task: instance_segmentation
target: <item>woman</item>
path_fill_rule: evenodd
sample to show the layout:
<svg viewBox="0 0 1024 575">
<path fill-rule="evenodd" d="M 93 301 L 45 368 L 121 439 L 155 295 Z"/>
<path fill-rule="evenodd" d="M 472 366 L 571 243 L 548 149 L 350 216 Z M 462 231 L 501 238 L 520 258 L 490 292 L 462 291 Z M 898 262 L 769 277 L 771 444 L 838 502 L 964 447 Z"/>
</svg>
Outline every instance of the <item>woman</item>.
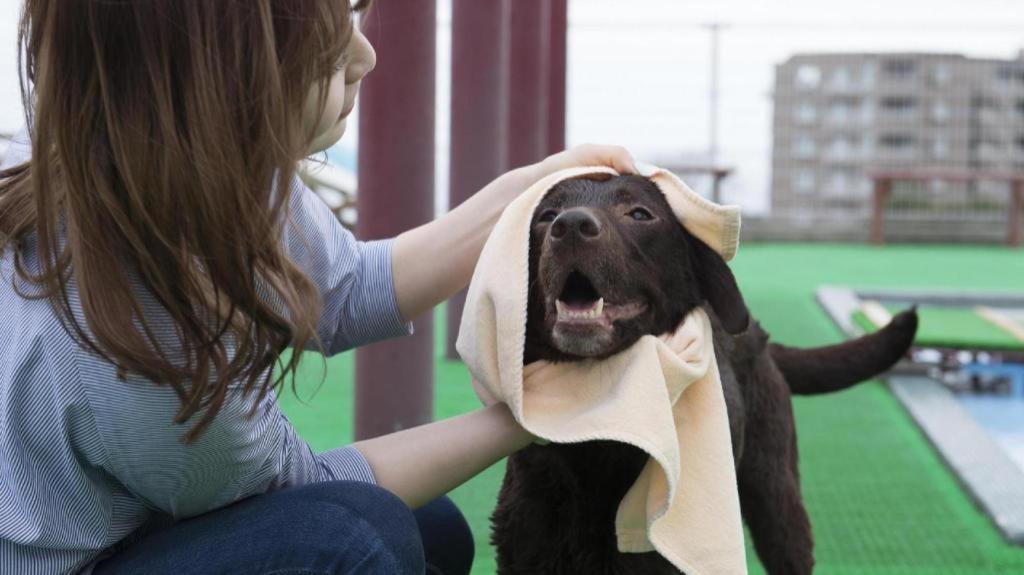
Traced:
<svg viewBox="0 0 1024 575">
<path fill-rule="evenodd" d="M 271 369 L 288 346 L 329 354 L 409 332 L 409 322 L 466 285 L 483 243 L 501 210 L 516 194 L 547 173 L 573 165 L 604 164 L 632 172 L 632 159 L 619 147 L 583 146 L 507 173 L 441 219 L 383 242 L 356 242 L 295 176 L 296 162 L 341 138 L 361 80 L 375 65 L 374 51 L 352 22 L 352 7 L 339 0 L 148 0 L 141 2 L 26 0 L 20 31 L 28 131 L 8 150 L 0 187 L 0 472 L 0 573 L 423 573 L 465 573 L 472 559 L 472 541 L 456 508 L 441 495 L 533 440 L 500 405 L 316 455 L 297 435 L 276 406 L 273 389 L 294 373 L 300 354 L 294 353 L 274 375 Z"/>
</svg>

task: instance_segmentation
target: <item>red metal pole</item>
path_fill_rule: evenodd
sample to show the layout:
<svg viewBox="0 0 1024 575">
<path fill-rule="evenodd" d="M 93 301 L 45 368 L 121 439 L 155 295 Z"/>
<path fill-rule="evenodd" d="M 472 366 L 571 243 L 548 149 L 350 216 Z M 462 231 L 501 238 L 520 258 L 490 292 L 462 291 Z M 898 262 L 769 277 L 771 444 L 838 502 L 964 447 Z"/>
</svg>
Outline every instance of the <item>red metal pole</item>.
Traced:
<svg viewBox="0 0 1024 575">
<path fill-rule="evenodd" d="M 454 208 L 501 173 L 506 130 L 506 116 L 508 56 L 508 0 L 454 0 L 452 10 L 452 53 L 450 170 L 449 205 Z M 458 357 L 455 346 L 466 292 L 461 292 L 449 300 L 447 307 L 447 357 L 454 360 Z"/>
<path fill-rule="evenodd" d="M 1021 211 L 1024 204 L 1024 179 L 1016 179 L 1011 182 L 1011 196 L 1010 207 L 1008 217 L 1008 223 L 1009 227 L 1007 241 L 1008 245 L 1012 247 L 1019 247 L 1021 244 Z"/>
<path fill-rule="evenodd" d="M 550 30 L 548 90 L 548 107 L 547 154 L 554 154 L 566 148 L 566 105 L 567 63 L 568 0 L 550 0 Z"/>
<path fill-rule="evenodd" d="M 512 169 L 533 163 L 545 157 L 548 150 L 548 139 L 549 61 L 551 36 L 550 31 L 551 9 L 549 0 L 513 0 L 509 2 L 510 34 L 510 56 L 508 94 L 508 135 L 505 168 Z"/>
<path fill-rule="evenodd" d="M 883 227 L 884 207 L 890 192 L 892 183 L 887 177 L 876 177 L 874 182 L 873 205 L 873 210 L 871 226 L 871 243 L 877 245 L 882 245 L 884 241 Z"/>
<path fill-rule="evenodd" d="M 360 106 L 358 217 L 357 230 L 362 239 L 389 237 L 432 219 L 434 207 L 435 69 L 436 8 L 434 0 L 391 0 L 377 3 L 366 20 L 366 34 L 377 51 L 377 67 L 363 82 Z M 355 433 L 357 439 L 372 437 L 429 422 L 433 412 L 433 349 L 431 316 L 427 315 L 415 323 L 416 335 L 359 349 L 356 354 Z"/>
</svg>

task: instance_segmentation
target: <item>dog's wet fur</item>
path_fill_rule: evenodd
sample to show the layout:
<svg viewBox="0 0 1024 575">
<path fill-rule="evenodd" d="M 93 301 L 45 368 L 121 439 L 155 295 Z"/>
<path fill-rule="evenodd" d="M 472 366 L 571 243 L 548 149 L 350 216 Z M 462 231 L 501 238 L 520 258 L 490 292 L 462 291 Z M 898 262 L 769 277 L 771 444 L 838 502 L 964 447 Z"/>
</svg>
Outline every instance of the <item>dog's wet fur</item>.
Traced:
<svg viewBox="0 0 1024 575">
<path fill-rule="evenodd" d="M 800 492 L 796 440 L 790 395 L 835 392 L 887 370 L 906 353 L 917 329 L 915 310 L 899 313 L 889 326 L 869 336 L 834 346 L 805 350 L 769 343 L 769 337 L 751 317 L 731 271 L 719 255 L 681 226 L 658 187 L 640 175 L 565 180 L 549 192 L 535 211 L 531 228 L 529 305 L 524 363 L 542 360 L 560 362 L 607 357 L 627 348 L 645 334 L 660 335 L 674 331 L 690 311 L 702 306 L 712 319 L 715 349 L 729 417 L 742 513 L 761 561 L 771 575 L 803 575 L 813 570 L 813 538 Z M 618 553 L 614 527 L 616 507 L 647 461 L 647 455 L 634 447 L 614 442 L 599 441 L 576 444 L 533 445 L 511 456 L 492 521 L 499 574 L 666 574 L 679 572 L 657 553 Z"/>
</svg>

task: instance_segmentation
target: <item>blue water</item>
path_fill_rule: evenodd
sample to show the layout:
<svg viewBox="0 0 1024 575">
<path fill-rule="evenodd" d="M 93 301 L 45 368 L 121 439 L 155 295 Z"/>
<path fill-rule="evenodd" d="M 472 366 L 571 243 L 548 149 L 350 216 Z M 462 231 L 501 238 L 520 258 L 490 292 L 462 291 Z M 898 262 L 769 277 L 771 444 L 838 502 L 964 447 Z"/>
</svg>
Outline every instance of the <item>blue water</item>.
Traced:
<svg viewBox="0 0 1024 575">
<path fill-rule="evenodd" d="M 982 394 L 964 393 L 957 396 L 958 400 L 978 423 L 986 430 L 1006 452 L 1019 468 L 1024 469 L 1024 386 L 1018 381 L 1008 394 Z M 1024 373 L 1024 366 L 1019 366 L 1020 373 Z"/>
</svg>

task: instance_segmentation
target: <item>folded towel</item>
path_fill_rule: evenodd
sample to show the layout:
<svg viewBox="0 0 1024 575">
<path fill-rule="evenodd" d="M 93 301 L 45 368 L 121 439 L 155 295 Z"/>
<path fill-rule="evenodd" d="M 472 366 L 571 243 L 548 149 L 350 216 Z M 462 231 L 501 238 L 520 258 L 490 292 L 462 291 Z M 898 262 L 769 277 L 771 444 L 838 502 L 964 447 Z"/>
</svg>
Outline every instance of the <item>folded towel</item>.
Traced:
<svg viewBox="0 0 1024 575">
<path fill-rule="evenodd" d="M 505 402 L 522 426 L 545 441 L 564 443 L 609 439 L 633 445 L 650 454 L 650 460 L 619 505 L 616 520 L 617 545 L 622 552 L 656 551 L 688 575 L 746 574 L 745 554 L 728 419 L 714 352 L 710 322 L 703 309 L 691 312 L 674 334 L 643 337 L 631 347 L 607 359 L 554 364 L 540 361 L 523 367 L 528 294 L 528 247 L 532 214 L 547 191 L 560 181 L 577 177 L 616 173 L 606 167 L 564 169 L 539 181 L 508 206 L 485 245 L 468 292 L 457 347 L 475 379 L 477 392 L 484 403 Z M 656 183 L 685 227 L 726 259 L 732 258 L 738 245 L 739 215 L 737 208 L 720 206 L 703 199 L 665 170 L 644 167 L 642 173 Z"/>
</svg>

